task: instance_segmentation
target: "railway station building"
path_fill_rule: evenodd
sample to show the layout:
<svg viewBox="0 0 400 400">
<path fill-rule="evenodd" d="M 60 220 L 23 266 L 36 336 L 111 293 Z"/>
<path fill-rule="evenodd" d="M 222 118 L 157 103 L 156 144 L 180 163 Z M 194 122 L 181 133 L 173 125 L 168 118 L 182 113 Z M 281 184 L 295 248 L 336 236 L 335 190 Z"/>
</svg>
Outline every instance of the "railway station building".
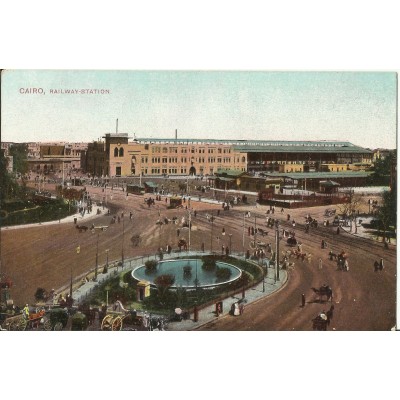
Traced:
<svg viewBox="0 0 400 400">
<path fill-rule="evenodd" d="M 239 186 L 246 185 L 255 189 L 267 179 L 271 181 L 271 186 L 295 181 L 301 186 L 306 186 L 310 189 L 320 187 L 319 181 L 332 180 L 342 185 L 347 182 L 358 186 L 364 183 L 373 164 L 373 152 L 348 142 L 336 141 L 300 141 L 254 140 L 192 139 L 160 139 L 148 138 L 131 140 L 127 133 L 106 133 L 102 140 L 88 144 L 85 163 L 87 172 L 95 176 L 121 177 L 128 176 L 152 176 L 156 177 L 193 175 L 206 177 L 218 176 L 218 185 Z M 218 171 L 230 171 L 238 176 L 224 176 Z"/>
</svg>

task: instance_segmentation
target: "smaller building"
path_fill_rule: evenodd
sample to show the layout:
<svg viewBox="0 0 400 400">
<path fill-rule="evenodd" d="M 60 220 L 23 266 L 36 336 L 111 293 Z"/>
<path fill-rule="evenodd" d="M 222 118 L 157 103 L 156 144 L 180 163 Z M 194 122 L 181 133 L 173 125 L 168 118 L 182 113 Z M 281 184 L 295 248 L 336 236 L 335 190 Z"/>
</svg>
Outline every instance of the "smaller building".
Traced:
<svg viewBox="0 0 400 400">
<path fill-rule="evenodd" d="M 321 181 L 319 182 L 320 186 L 320 192 L 326 194 L 336 194 L 338 193 L 338 189 L 340 186 L 340 184 L 336 182 L 329 180 L 325 180 L 327 181 Z"/>
<path fill-rule="evenodd" d="M 158 190 L 158 185 L 156 183 L 149 181 L 145 182 L 144 183 L 144 188 L 146 193 L 156 193 Z"/>
</svg>

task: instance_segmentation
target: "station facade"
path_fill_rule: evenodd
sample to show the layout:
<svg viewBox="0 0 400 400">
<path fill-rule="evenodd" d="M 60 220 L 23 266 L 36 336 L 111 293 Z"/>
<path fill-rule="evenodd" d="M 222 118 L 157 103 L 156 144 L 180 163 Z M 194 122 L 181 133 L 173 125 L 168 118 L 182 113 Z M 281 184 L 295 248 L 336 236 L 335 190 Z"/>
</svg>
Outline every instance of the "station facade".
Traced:
<svg viewBox="0 0 400 400">
<path fill-rule="evenodd" d="M 259 175 L 274 173 L 292 174 L 309 172 L 342 173 L 368 170 L 373 164 L 373 152 L 348 142 L 332 141 L 291 141 L 200 139 L 155 139 L 151 138 L 129 141 L 130 137 L 125 133 L 114 134 L 108 133 L 103 137 L 104 141 L 89 143 L 85 158 L 86 171 L 96 176 L 162 176 L 185 176 L 189 175 L 204 176 L 214 175 L 220 170 L 230 170 Z"/>
</svg>

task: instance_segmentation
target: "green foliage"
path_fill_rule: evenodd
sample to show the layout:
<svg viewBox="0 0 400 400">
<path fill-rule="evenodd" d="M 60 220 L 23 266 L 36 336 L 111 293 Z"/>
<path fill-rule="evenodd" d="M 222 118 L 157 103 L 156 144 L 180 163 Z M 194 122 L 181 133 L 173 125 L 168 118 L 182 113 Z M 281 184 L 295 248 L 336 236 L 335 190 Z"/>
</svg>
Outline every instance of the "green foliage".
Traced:
<svg viewBox="0 0 400 400">
<path fill-rule="evenodd" d="M 13 144 L 10 148 L 9 152 L 11 157 L 12 155 L 13 157 L 13 171 L 18 173 L 25 174 L 28 172 L 28 164 L 27 159 L 28 149 L 28 145 L 24 143 L 20 143 L 22 144 Z"/>
<path fill-rule="evenodd" d="M 397 197 L 396 190 L 392 190 L 390 191 L 385 191 L 383 194 L 383 203 L 379 210 L 378 214 L 379 218 L 382 223 L 384 230 L 387 230 L 390 225 L 396 227 L 397 211 Z"/>
<path fill-rule="evenodd" d="M 17 199 L 5 201 L 2 204 L 2 210 L 4 210 L 2 218 L 2 226 L 7 226 L 31 223 L 36 223 L 60 219 L 65 217 L 75 211 L 74 207 L 71 207 L 61 199 L 49 199 L 51 198 L 42 199 L 31 197 L 28 199 Z"/>
<path fill-rule="evenodd" d="M 5 157 L 3 151 L 0 154 L 0 204 L 2 209 L 3 201 L 13 198 L 17 196 L 19 192 L 19 187 L 16 181 L 13 177 L 7 170 L 8 163 L 8 159 Z"/>
<path fill-rule="evenodd" d="M 225 267 L 219 267 L 216 272 L 216 276 L 218 281 L 221 281 L 229 279 L 231 275 L 231 271 L 229 268 Z"/>
<path fill-rule="evenodd" d="M 394 161 L 395 157 L 395 149 L 388 156 L 383 159 L 378 159 L 375 161 L 373 173 L 368 179 L 368 182 L 370 185 L 385 186 L 389 185 L 390 176 L 391 170 L 391 166 Z"/>
<path fill-rule="evenodd" d="M 160 300 L 161 304 L 163 302 L 164 298 L 170 287 L 174 284 L 175 280 L 175 276 L 168 274 L 164 274 L 166 275 L 161 275 L 155 278 L 154 282 L 157 287 Z"/>
<path fill-rule="evenodd" d="M 158 262 L 155 260 L 149 260 L 145 262 L 145 269 L 146 273 L 148 273 L 155 272 L 157 268 Z"/>
<path fill-rule="evenodd" d="M 207 271 L 213 271 L 217 268 L 216 259 L 214 256 L 204 256 L 202 257 L 203 265 L 202 263 L 202 268 Z"/>
</svg>

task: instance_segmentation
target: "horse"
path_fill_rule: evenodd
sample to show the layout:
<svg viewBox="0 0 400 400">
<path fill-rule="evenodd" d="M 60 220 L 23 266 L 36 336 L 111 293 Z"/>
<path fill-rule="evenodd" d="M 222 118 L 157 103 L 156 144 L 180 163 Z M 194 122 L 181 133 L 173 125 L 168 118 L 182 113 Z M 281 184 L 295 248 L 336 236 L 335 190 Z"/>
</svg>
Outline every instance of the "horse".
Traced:
<svg viewBox="0 0 400 400">
<path fill-rule="evenodd" d="M 76 224 L 76 229 L 80 230 L 79 231 L 80 234 L 82 231 L 86 231 L 85 232 L 89 229 L 88 228 L 87 226 L 77 225 Z"/>
<path fill-rule="evenodd" d="M 179 239 L 178 244 L 179 251 L 181 251 L 182 247 L 183 247 L 186 252 L 187 248 L 187 241 L 184 239 Z"/>
<path fill-rule="evenodd" d="M 329 301 L 329 299 L 332 303 L 333 297 L 333 293 L 332 289 L 328 286 L 322 286 L 318 289 L 317 289 L 313 287 L 310 289 L 313 290 L 315 294 L 319 296 L 319 300 L 322 301 L 322 297 L 325 296 L 326 296 L 326 301 Z"/>
</svg>

